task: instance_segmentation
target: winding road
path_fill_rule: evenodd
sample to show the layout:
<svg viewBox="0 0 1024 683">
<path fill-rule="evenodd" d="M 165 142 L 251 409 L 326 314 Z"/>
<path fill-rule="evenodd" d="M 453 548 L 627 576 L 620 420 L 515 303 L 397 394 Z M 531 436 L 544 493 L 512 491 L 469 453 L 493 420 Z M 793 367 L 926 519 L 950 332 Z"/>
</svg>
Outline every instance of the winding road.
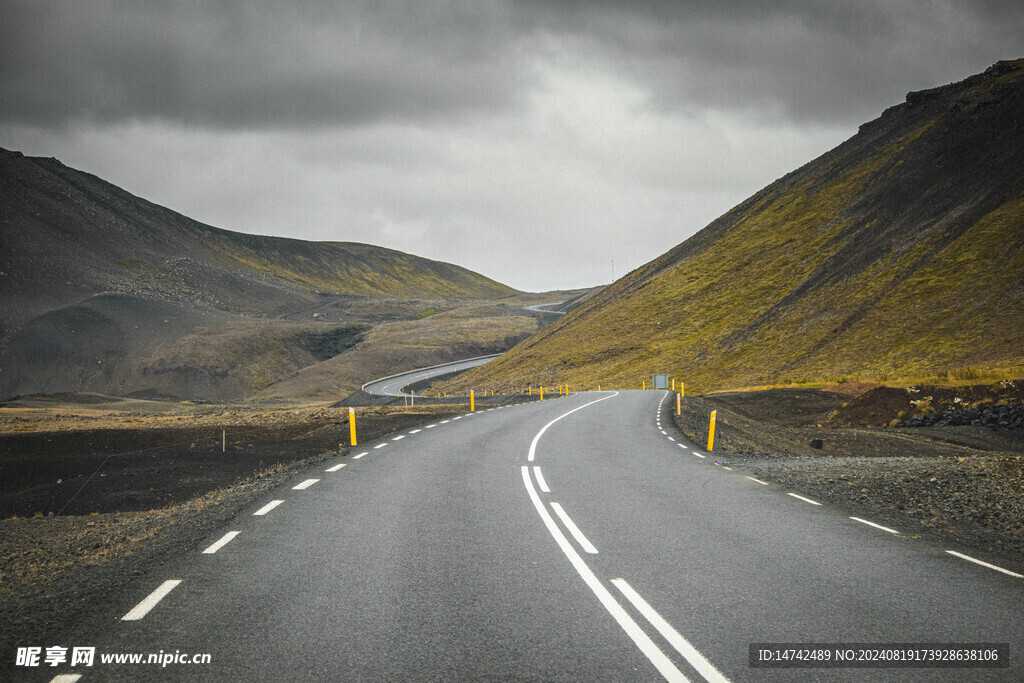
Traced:
<svg viewBox="0 0 1024 683">
<path fill-rule="evenodd" d="M 411 395 L 403 390 L 409 385 L 433 377 L 438 377 L 463 371 L 486 363 L 501 355 L 500 353 L 467 359 L 401 373 L 371 381 L 361 386 L 362 390 L 374 395 L 403 396 Z"/>
<path fill-rule="evenodd" d="M 884 680 L 1021 680 L 1024 676 L 1024 579 L 953 555 L 948 548 L 861 520 L 723 465 L 671 429 L 669 393 L 660 390 L 589 393 L 460 415 L 397 433 L 324 463 L 270 494 L 201 545 L 109 597 L 109 610 L 83 629 L 79 644 L 96 647 L 96 653 L 174 653 L 181 661 L 200 653 L 204 663 L 103 664 L 52 671 L 93 680 L 330 680 L 383 681 L 462 680 L 641 681 Z M 761 643 L 898 644 L 1009 644 L 1009 668 L 817 668 L 809 670 L 757 668 L 750 664 L 751 645 Z"/>
</svg>

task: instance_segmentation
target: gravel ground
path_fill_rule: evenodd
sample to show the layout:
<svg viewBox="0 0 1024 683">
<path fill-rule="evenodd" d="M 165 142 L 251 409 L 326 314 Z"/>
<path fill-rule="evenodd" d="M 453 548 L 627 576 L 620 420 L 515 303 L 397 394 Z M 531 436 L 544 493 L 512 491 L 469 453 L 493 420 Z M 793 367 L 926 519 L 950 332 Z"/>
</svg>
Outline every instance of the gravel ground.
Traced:
<svg viewBox="0 0 1024 683">
<path fill-rule="evenodd" d="M 756 477 L 893 528 L 907 536 L 927 538 L 951 549 L 970 550 L 974 555 L 1024 574 L 1024 430 L 992 430 L 984 427 L 878 428 L 837 428 L 825 426 L 828 415 L 850 397 L 811 390 L 774 390 L 763 392 L 684 398 L 682 415 L 675 418 L 679 430 L 698 443 L 706 443 L 709 412 L 717 409 L 714 459 Z"/>
</svg>

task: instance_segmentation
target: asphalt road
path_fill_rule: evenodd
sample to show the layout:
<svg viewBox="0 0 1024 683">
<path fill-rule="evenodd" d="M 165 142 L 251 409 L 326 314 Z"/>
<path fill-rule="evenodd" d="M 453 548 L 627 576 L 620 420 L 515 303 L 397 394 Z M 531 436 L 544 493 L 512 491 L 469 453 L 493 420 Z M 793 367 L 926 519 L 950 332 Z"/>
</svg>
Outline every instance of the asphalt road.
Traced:
<svg viewBox="0 0 1024 683">
<path fill-rule="evenodd" d="M 197 547 L 109 599 L 109 608 L 68 645 L 96 647 L 95 666 L 25 669 L 27 679 L 49 680 L 54 674 L 82 672 L 82 680 L 554 680 L 558 681 L 1017 680 L 1024 678 L 1024 579 L 967 561 L 925 541 L 878 528 L 716 464 L 714 457 L 671 431 L 666 391 L 590 393 L 484 411 L 412 429 L 365 446 L 296 478 Z M 1009 643 L 1011 668 L 763 669 L 748 665 L 751 643 Z M 100 664 L 100 653 L 210 654 L 209 664 Z M 146 598 L 163 585 L 168 591 L 146 611 Z"/>
<path fill-rule="evenodd" d="M 403 396 L 410 395 L 403 390 L 409 385 L 433 377 L 438 377 L 466 370 L 487 363 L 502 354 L 487 355 L 415 370 L 375 380 L 362 386 L 362 390 L 374 395 Z"/>
</svg>

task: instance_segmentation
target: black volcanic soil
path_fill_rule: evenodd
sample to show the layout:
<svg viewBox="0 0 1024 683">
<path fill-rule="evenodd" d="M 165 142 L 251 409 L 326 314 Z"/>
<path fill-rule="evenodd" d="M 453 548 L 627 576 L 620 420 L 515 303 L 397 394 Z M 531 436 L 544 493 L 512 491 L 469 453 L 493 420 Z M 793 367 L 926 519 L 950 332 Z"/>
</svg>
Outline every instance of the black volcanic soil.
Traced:
<svg viewBox="0 0 1024 683">
<path fill-rule="evenodd" d="M 961 550 L 1024 574 L 1024 429 L 992 429 L 982 426 L 903 428 L 832 426 L 844 422 L 888 424 L 911 403 L 931 395 L 934 400 L 925 403 L 941 408 L 958 398 L 963 402 L 990 400 L 1012 401 L 1024 385 L 1020 380 L 998 388 L 970 387 L 932 391 L 925 387 L 906 389 L 875 387 L 859 395 L 811 389 L 780 389 L 686 397 L 676 423 L 680 430 L 699 444 L 706 444 L 710 410 L 717 410 L 714 459 L 754 476 L 899 530 L 903 535 L 928 538 L 948 548 Z"/>
<path fill-rule="evenodd" d="M 0 653 L 0 673 L 11 668 L 16 645 L 60 642 L 60 635 L 86 617 L 108 593 L 147 573 L 181 552 L 191 550 L 206 536 L 286 479 L 320 461 L 348 451 L 347 409 L 324 407 L 243 411 L 191 406 L 140 416 L 138 412 L 108 412 L 110 403 L 137 407 L 117 399 L 76 395 L 46 411 L 39 406 L 54 402 L 38 397 L 27 402 L 30 416 L 4 414 L 1 426 L 9 430 L 45 427 L 46 431 L 29 431 L 0 434 L 0 500 L 4 517 L 0 522 L 4 552 L 0 560 Z M 359 440 L 364 442 L 441 416 L 465 412 L 465 404 L 422 408 L 361 408 L 356 415 Z M 111 423 L 126 419 L 144 423 L 140 427 L 112 428 Z M 179 422 L 181 427 L 146 427 L 145 423 Z M 228 451 L 221 452 L 222 429 L 228 429 Z M 102 428 L 81 428 L 92 421 Z"/>
<path fill-rule="evenodd" d="M 316 454 L 341 451 L 348 445 L 348 420 L 340 414 L 313 422 L 268 426 L 239 427 L 235 425 L 147 429 L 106 429 L 14 434 L 0 434 L 0 517 L 59 514 L 80 515 L 98 512 L 142 511 L 180 503 L 281 464 L 288 464 Z M 424 414 L 367 414 L 357 417 L 358 432 L 369 435 L 397 430 L 424 420 Z M 226 448 L 221 445 L 226 432 Z"/>
</svg>

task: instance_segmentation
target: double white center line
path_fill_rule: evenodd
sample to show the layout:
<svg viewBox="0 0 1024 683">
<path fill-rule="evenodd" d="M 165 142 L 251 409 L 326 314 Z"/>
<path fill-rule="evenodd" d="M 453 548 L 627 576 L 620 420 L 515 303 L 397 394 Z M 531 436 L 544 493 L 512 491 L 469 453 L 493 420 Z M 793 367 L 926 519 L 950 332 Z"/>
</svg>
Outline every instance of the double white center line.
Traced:
<svg viewBox="0 0 1024 683">
<path fill-rule="evenodd" d="M 666 680 L 686 682 L 687 678 L 619 603 L 576 550 L 551 516 L 536 490 L 527 465 L 522 465 L 521 470 L 522 478 L 529 497 L 548 531 L 574 568 L 602 605 Z M 706 679 L 715 683 L 729 683 L 727 679 L 658 613 L 621 577 L 610 581 L 650 624 Z M 584 551 L 595 555 L 597 550 L 556 501 L 549 504 L 565 527 Z M 579 407 L 555 418 L 541 429 L 531 443 L 527 459 L 531 462 L 535 459 L 537 445 L 541 437 L 552 424 L 572 413 L 599 401 L 619 395 L 615 393 Z M 534 472 L 542 491 L 550 492 L 538 466 L 533 466 Z"/>
</svg>

